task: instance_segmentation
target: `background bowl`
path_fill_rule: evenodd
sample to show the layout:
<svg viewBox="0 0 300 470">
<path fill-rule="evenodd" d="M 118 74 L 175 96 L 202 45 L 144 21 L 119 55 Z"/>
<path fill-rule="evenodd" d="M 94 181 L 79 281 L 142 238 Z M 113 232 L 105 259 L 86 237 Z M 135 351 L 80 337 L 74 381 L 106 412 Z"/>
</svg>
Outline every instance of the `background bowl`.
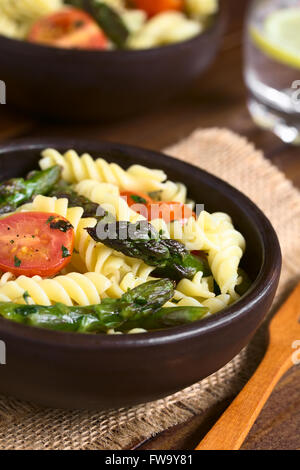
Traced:
<svg viewBox="0 0 300 470">
<path fill-rule="evenodd" d="M 247 250 L 242 264 L 254 281 L 250 291 L 234 305 L 209 318 L 190 325 L 147 334 L 116 336 L 72 334 L 36 329 L 0 319 L 0 339 L 6 342 L 7 364 L 0 367 L 0 392 L 54 407 L 103 409 L 132 405 L 160 398 L 184 388 L 213 373 L 227 363 L 248 343 L 268 311 L 277 287 L 281 266 L 281 255 L 277 236 L 267 218 L 248 198 L 221 180 L 197 168 L 159 153 L 123 145 L 87 141 L 59 140 L 41 141 L 23 140 L 16 144 L 0 148 L 0 180 L 22 175 L 36 167 L 40 152 L 44 147 L 54 147 L 62 151 L 73 148 L 82 153 L 88 151 L 95 157 L 101 156 L 126 167 L 134 163 L 163 169 L 170 179 L 188 183 L 189 196 L 199 203 L 204 203 L 207 211 L 225 211 L 231 215 L 235 225 L 244 235 L 247 241 Z"/>
<path fill-rule="evenodd" d="M 0 36 L 1 78 L 7 84 L 7 102 L 36 115 L 65 120 L 80 121 L 119 118 L 145 109 L 160 103 L 187 88 L 211 63 L 217 52 L 224 28 L 224 1 L 212 27 L 202 34 L 190 40 L 169 46 L 139 51 L 95 51 L 67 50 L 37 45 Z"/>
</svg>

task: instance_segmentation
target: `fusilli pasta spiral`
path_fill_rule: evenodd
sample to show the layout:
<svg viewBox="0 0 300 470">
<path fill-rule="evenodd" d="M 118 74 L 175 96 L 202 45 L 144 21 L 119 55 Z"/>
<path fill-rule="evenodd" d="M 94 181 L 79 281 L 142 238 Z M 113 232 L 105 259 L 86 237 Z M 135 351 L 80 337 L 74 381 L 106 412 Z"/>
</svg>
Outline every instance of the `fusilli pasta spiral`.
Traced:
<svg viewBox="0 0 300 470">
<path fill-rule="evenodd" d="M 83 213 L 83 209 L 81 207 L 69 208 L 68 205 L 68 200 L 64 198 L 58 199 L 55 197 L 50 197 L 39 195 L 34 198 L 33 203 L 26 204 L 21 206 L 17 211 L 33 211 L 54 213 L 66 218 L 69 222 L 73 225 L 75 233 L 77 229 L 78 225 Z"/>
<path fill-rule="evenodd" d="M 16 21 L 20 21 L 24 20 L 33 21 L 41 16 L 46 15 L 63 7 L 63 0 L 0 0 L 0 13 L 6 14 L 9 18 Z"/>
<path fill-rule="evenodd" d="M 111 282 L 104 276 L 98 273 L 92 272 L 82 274 L 75 272 L 64 275 L 58 276 L 52 279 L 43 279 L 38 276 L 31 277 L 21 276 L 14 280 L 9 280 L 0 286 L 0 301 L 10 301 L 18 303 L 25 303 L 23 296 L 26 291 L 29 295 L 28 302 L 40 305 L 51 305 L 52 303 L 59 302 L 69 306 L 76 304 L 84 306 L 87 305 L 99 304 L 103 295 L 111 286 Z"/>
<path fill-rule="evenodd" d="M 156 15 L 147 22 L 137 33 L 132 35 L 129 39 L 128 44 L 129 47 L 135 49 L 144 49 L 163 45 L 183 41 L 189 39 L 202 32 L 202 27 L 200 22 L 187 18 L 183 13 L 172 11 L 161 13 Z"/>
<path fill-rule="evenodd" d="M 3 35 L 9 38 L 18 39 L 24 39 L 27 32 L 27 27 L 19 24 L 11 19 L 6 14 L 1 12 L 1 9 L 0 12 L 0 35 Z"/>
<path fill-rule="evenodd" d="M 233 227 L 231 219 L 227 214 L 221 213 L 215 213 L 213 216 L 215 220 L 220 222 L 217 234 L 218 238 L 218 249 L 212 248 L 208 251 L 208 261 L 214 277 L 220 288 L 222 294 L 230 294 L 232 298 L 237 297 L 234 289 L 238 282 L 238 267 L 244 251 L 245 249 L 245 238 Z"/>
<path fill-rule="evenodd" d="M 197 220 L 193 216 L 183 225 L 178 220 L 168 225 L 168 229 L 171 238 L 181 241 L 190 250 L 209 250 L 213 248 L 216 250 L 219 248 L 219 238 L 217 234 L 219 223 L 215 220 L 214 215 L 202 210 Z"/>
<path fill-rule="evenodd" d="M 92 179 L 97 181 L 115 184 L 122 190 L 138 191 L 147 192 L 162 190 L 164 187 L 162 183 L 166 180 L 166 176 L 164 172 L 160 170 L 151 170 L 145 167 L 138 165 L 134 165 L 127 170 L 122 169 L 118 164 L 108 162 L 102 158 L 94 159 L 88 154 L 84 154 L 80 156 L 73 150 L 68 151 L 63 155 L 53 149 L 46 149 L 42 154 L 42 158 L 40 161 L 40 168 L 45 169 L 57 164 L 63 167 L 63 178 L 68 182 L 72 183 L 79 182 L 86 179 Z"/>
<path fill-rule="evenodd" d="M 202 304 L 203 306 L 208 308 L 209 310 L 209 314 L 213 314 L 218 312 L 224 309 L 232 302 L 231 298 L 229 294 L 221 294 L 217 296 L 216 297 L 204 300 Z"/>
<path fill-rule="evenodd" d="M 147 20 L 147 15 L 145 11 L 136 9 L 130 10 L 126 10 L 126 9 L 122 12 L 121 13 L 121 17 L 123 21 L 128 29 L 130 33 L 135 33 L 139 31 L 143 27 Z"/>
<path fill-rule="evenodd" d="M 132 210 L 121 196 L 117 186 L 109 183 L 102 183 L 89 179 L 88 180 L 84 180 L 77 184 L 75 188 L 78 193 L 88 198 L 94 202 L 99 204 L 103 208 L 116 217 L 117 220 L 121 221 L 129 221 L 133 223 L 139 220 L 143 220 L 144 218 Z"/>
<path fill-rule="evenodd" d="M 203 278 L 203 272 L 198 272 L 192 280 L 182 279 L 178 284 L 176 288 L 177 290 L 187 296 L 192 297 L 199 299 L 213 298 L 215 295 L 213 289 L 214 289 L 213 278 L 212 276 Z"/>
<path fill-rule="evenodd" d="M 76 234 L 75 243 L 75 252 L 72 257 L 71 266 L 80 272 L 87 272 L 85 271 L 100 273 L 107 277 L 114 277 L 119 282 L 123 275 L 131 271 L 131 268 L 126 257 L 120 253 L 116 252 L 100 243 L 96 243 L 89 235 L 85 228 L 95 226 L 96 224 L 96 219 L 90 218 L 83 218 L 79 223 L 78 229 Z"/>
<path fill-rule="evenodd" d="M 185 0 L 185 6 L 188 13 L 188 14 L 194 18 L 201 19 L 202 17 L 216 13 L 218 9 L 218 0 Z"/>
<path fill-rule="evenodd" d="M 238 281 L 238 267 L 245 248 L 245 241 L 243 236 L 233 226 L 231 219 L 227 214 L 221 213 L 210 214 L 203 210 L 196 221 L 192 216 L 184 226 L 177 221 L 168 225 L 170 237 L 180 241 L 190 250 L 203 250 L 207 252 L 208 256 L 208 261 L 214 277 L 220 288 L 223 295 L 229 293 L 233 297 L 236 295 L 234 289 Z"/>
</svg>

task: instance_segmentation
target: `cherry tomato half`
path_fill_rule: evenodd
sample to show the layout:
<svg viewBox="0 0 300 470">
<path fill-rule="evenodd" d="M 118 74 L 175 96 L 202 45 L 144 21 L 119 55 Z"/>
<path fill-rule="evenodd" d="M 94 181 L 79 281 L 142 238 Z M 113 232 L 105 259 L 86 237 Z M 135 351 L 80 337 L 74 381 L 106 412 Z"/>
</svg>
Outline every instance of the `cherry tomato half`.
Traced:
<svg viewBox="0 0 300 470">
<path fill-rule="evenodd" d="M 124 191 L 120 193 L 121 197 L 125 199 L 127 203 L 130 207 L 136 204 L 142 204 L 146 205 L 155 202 L 146 194 L 138 192 Z"/>
<path fill-rule="evenodd" d="M 132 208 L 133 210 L 147 219 L 148 217 L 148 212 L 147 205 L 148 205 L 154 202 L 148 195 L 140 192 L 123 191 L 120 195 L 127 202 L 128 206 Z"/>
<path fill-rule="evenodd" d="M 161 218 L 167 223 L 173 222 L 173 221 L 177 220 L 184 224 L 191 216 L 196 218 L 196 214 L 186 205 L 182 203 L 178 202 L 167 202 L 163 201 L 161 202 L 155 202 L 147 206 L 148 212 L 148 220 L 150 221 L 154 219 Z"/>
<path fill-rule="evenodd" d="M 47 16 L 43 17 L 36 21 L 31 28 L 28 35 L 28 41 L 65 48 L 92 49 L 107 49 L 108 45 L 108 41 L 105 35 L 93 18 L 86 13 L 78 9 L 72 8 L 67 8 Z"/>
<path fill-rule="evenodd" d="M 181 12 L 184 8 L 184 0 L 134 0 L 136 7 L 145 11 L 150 16 L 152 16 L 165 11 L 176 10 Z"/>
<path fill-rule="evenodd" d="M 74 244 L 74 230 L 72 226 L 65 218 L 53 213 L 37 212 L 26 212 L 22 213 L 16 213 L 0 220 L 0 270 L 7 272 L 11 272 L 17 276 L 22 275 L 31 276 L 38 275 L 44 277 L 52 276 L 58 272 L 70 262 Z"/>
</svg>

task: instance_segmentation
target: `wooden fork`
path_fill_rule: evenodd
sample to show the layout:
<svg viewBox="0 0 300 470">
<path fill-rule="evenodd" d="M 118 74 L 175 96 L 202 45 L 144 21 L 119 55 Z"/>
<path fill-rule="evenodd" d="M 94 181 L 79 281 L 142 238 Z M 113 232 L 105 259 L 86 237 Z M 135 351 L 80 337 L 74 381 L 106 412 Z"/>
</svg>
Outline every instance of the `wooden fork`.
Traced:
<svg viewBox="0 0 300 470">
<path fill-rule="evenodd" d="M 265 355 L 260 365 L 250 380 L 206 436 L 197 447 L 196 450 L 239 450 L 255 421 L 274 388 L 277 383 L 286 371 L 298 362 L 300 346 L 300 282 L 291 295 L 271 321 L 269 329 L 269 344 Z"/>
</svg>

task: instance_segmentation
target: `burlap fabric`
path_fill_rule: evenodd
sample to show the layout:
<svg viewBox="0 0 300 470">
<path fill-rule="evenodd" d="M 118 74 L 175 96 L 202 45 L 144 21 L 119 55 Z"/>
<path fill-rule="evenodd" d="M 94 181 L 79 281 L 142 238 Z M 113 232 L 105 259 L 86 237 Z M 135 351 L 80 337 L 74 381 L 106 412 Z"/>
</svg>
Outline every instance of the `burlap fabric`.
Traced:
<svg viewBox="0 0 300 470">
<path fill-rule="evenodd" d="M 202 413 L 218 401 L 238 392 L 255 368 L 263 354 L 265 342 L 264 328 L 262 328 L 249 346 L 221 370 L 205 380 L 163 400 L 127 409 L 114 410 L 109 412 L 69 411 L 45 409 L 13 399 L 0 397 L 0 449 L 113 449 L 128 448 L 133 443 L 177 423 L 182 422 L 197 413 Z M 279 236 L 283 254 L 283 268 L 279 290 L 273 308 L 278 304 L 294 285 L 300 273 L 300 248 L 299 244 L 300 226 L 300 195 L 282 173 L 265 159 L 262 154 L 244 139 L 227 130 L 219 129 L 197 130 L 187 139 L 166 150 L 167 153 L 199 166 L 224 179 L 249 196 L 264 212 L 271 220 Z"/>
</svg>

